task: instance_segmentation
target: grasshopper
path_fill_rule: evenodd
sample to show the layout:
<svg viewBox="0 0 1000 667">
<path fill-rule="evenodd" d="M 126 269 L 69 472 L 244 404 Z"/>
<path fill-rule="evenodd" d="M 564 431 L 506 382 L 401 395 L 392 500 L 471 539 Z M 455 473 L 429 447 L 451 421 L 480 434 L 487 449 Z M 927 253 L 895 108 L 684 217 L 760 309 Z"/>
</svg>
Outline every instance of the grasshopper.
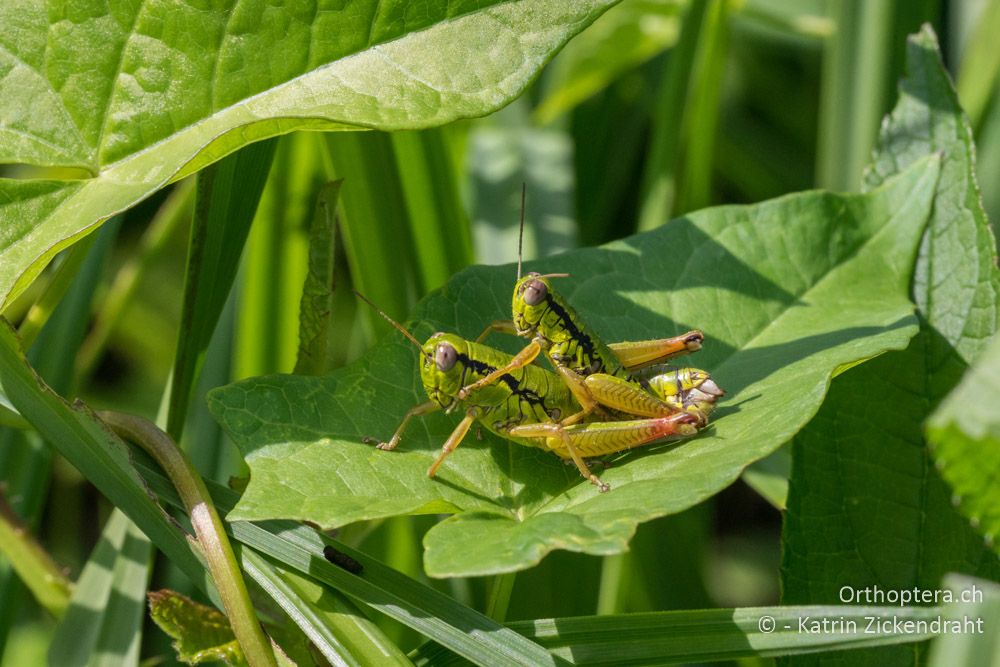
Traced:
<svg viewBox="0 0 1000 667">
<path fill-rule="evenodd" d="M 469 383 L 494 375 L 497 369 L 509 366 L 513 359 L 510 355 L 477 342 L 466 340 L 455 334 L 435 333 L 423 344 L 361 294 L 354 292 L 420 349 L 420 375 L 429 400 L 410 408 L 388 442 L 366 437 L 364 441 L 384 450 L 395 450 L 411 418 L 441 410 L 449 412 L 461 407 L 466 414 L 443 444 L 440 454 L 428 470 L 427 475 L 432 478 L 446 458 L 462 441 L 475 421 L 502 437 L 524 445 L 543 448 L 575 464 L 583 477 L 605 492 L 611 488 L 591 471 L 583 459 L 641 446 L 668 436 L 688 436 L 697 432 L 698 418 L 693 414 L 675 411 L 655 418 L 564 424 L 559 421 L 582 410 L 567 385 L 555 374 L 537 365 L 524 365 L 504 373 L 496 379 L 459 397 L 460 390 Z M 680 382 L 672 388 L 680 397 L 690 390 Z"/>
<path fill-rule="evenodd" d="M 606 345 L 598 338 L 563 297 L 552 288 L 551 279 L 568 275 L 530 273 L 522 278 L 521 263 L 524 222 L 523 192 L 517 275 L 512 301 L 513 320 L 493 322 L 476 341 L 482 341 L 494 329 L 532 339 L 508 364 L 462 388 L 457 395 L 461 399 L 497 380 L 505 374 L 530 364 L 543 352 L 568 387 L 582 409 L 560 422 L 564 427 L 579 422 L 595 411 L 607 415 L 607 408 L 616 416 L 661 417 L 681 411 L 691 413 L 704 426 L 717 398 L 725 394 L 707 372 L 692 368 L 672 368 L 662 365 L 665 361 L 700 349 L 704 336 L 701 331 L 694 330 L 673 338 Z"/>
</svg>

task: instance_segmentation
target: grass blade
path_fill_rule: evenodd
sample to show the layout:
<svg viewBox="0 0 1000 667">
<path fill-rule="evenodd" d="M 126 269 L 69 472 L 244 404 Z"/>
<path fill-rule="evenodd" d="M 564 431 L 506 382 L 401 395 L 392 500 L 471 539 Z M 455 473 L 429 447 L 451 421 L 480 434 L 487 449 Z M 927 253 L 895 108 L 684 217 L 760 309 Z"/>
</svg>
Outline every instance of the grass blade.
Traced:
<svg viewBox="0 0 1000 667">
<path fill-rule="evenodd" d="M 285 566 L 298 571 L 323 584 L 331 586 L 351 597 L 441 643 L 476 663 L 488 665 L 561 664 L 561 660 L 553 658 L 538 646 L 476 611 L 457 603 L 447 596 L 415 580 L 348 546 L 323 536 L 313 529 L 287 521 L 270 521 L 259 524 L 237 521 L 228 524 L 234 539 Z M 170 504 L 177 505 L 179 501 L 175 491 L 162 475 L 138 461 L 137 467 L 153 491 Z M 329 544 L 359 562 L 364 568 L 362 575 L 350 573 L 327 561 L 323 555 L 323 547 Z M 218 484 L 207 483 L 219 510 L 224 513 L 233 506 L 237 498 L 235 492 Z"/>
<path fill-rule="evenodd" d="M 509 627 L 576 665 L 607 666 L 702 662 L 811 653 L 924 641 L 937 633 L 930 631 L 930 622 L 942 615 L 941 607 L 802 606 L 699 610 L 545 619 L 509 623 Z M 458 658 L 437 646 L 426 644 L 409 655 L 416 665 L 448 665 L 461 663 Z M 891 633 L 877 626 L 873 633 L 866 632 L 870 618 L 922 622 L 912 633 Z M 816 627 L 827 627 L 827 632 L 810 632 Z"/>
<path fill-rule="evenodd" d="M 639 215 L 638 230 L 643 231 L 659 226 L 671 218 L 676 194 L 676 172 L 680 142 L 680 128 L 688 98 L 688 90 L 693 62 L 698 45 L 707 6 L 707 0 L 693 0 L 684 16 L 681 32 L 676 46 L 671 50 L 663 80 L 658 89 L 653 137 L 643 176 L 642 207 Z"/>
<path fill-rule="evenodd" d="M 190 240 L 186 272 L 184 300 L 170 393 L 167 429 L 175 441 L 180 441 L 191 395 L 194 390 L 211 337 L 234 280 L 243 248 L 273 157 L 277 140 L 270 139 L 249 146 L 199 173 L 195 212 Z"/>
<path fill-rule="evenodd" d="M 140 642 L 145 609 L 145 595 L 149 572 L 149 563 L 152 552 L 150 542 L 124 514 L 115 510 L 106 524 L 101 538 L 81 574 L 69 608 L 57 629 L 49 649 L 49 664 L 69 667 L 104 663 L 125 666 L 138 664 Z"/>
<path fill-rule="evenodd" d="M 327 353 L 331 314 L 333 309 L 336 224 L 336 207 L 342 181 L 334 181 L 323 186 L 318 197 L 309 233 L 308 270 L 302 292 L 299 310 L 299 342 L 294 373 L 319 375 L 326 370 L 328 357 Z"/>
</svg>

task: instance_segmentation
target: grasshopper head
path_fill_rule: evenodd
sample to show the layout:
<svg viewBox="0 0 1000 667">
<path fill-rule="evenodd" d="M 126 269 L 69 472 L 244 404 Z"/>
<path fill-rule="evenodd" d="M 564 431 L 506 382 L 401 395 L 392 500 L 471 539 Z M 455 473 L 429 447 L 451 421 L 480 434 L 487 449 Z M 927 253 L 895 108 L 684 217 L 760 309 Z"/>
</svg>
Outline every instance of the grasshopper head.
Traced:
<svg viewBox="0 0 1000 667">
<path fill-rule="evenodd" d="M 551 287 L 547 276 L 532 272 L 519 279 L 514 288 L 512 304 L 513 322 L 519 336 L 531 337 L 535 334 L 542 319 L 550 307 Z"/>
<path fill-rule="evenodd" d="M 455 402 L 458 393 L 462 386 L 465 364 L 464 360 L 467 356 L 467 342 L 456 334 L 436 333 L 421 347 L 422 355 L 420 370 L 421 379 L 428 397 L 446 409 L 450 408 Z"/>
</svg>

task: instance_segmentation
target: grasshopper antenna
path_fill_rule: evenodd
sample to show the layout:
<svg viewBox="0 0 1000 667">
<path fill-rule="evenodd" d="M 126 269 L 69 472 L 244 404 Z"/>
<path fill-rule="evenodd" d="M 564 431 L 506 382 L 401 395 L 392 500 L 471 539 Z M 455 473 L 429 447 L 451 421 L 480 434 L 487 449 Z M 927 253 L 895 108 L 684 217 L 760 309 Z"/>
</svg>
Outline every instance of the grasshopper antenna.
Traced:
<svg viewBox="0 0 1000 667">
<path fill-rule="evenodd" d="M 518 250 L 517 281 L 520 281 L 522 274 L 522 255 L 525 215 L 526 183 L 522 182 L 519 235 Z"/>
<path fill-rule="evenodd" d="M 423 355 L 423 347 L 421 343 L 401 325 L 383 311 L 369 299 L 358 291 L 351 289 L 354 294 L 370 306 L 382 317 L 398 330 L 407 338 L 417 346 Z"/>
</svg>

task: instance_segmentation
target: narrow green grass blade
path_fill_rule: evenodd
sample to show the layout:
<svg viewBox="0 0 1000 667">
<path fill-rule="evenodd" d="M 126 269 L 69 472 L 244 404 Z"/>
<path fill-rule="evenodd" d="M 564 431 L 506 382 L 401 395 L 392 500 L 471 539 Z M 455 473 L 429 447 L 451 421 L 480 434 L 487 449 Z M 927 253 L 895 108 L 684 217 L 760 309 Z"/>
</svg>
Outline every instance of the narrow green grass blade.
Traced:
<svg viewBox="0 0 1000 667">
<path fill-rule="evenodd" d="M 679 153 L 681 131 L 680 127 L 688 97 L 688 89 L 695 54 L 698 48 L 708 2 L 704 0 L 692 0 L 683 18 L 682 29 L 676 46 L 671 50 L 662 82 L 658 87 L 652 142 L 644 171 L 638 229 L 644 231 L 657 227 L 671 218 L 676 194 L 676 171 Z"/>
<path fill-rule="evenodd" d="M 28 355 L 40 374 L 59 391 L 68 393 L 74 384 L 73 359 L 85 332 L 93 296 L 106 258 L 117 234 L 120 218 L 115 218 L 96 234 L 91 251 L 61 301 L 45 324 Z M 0 483 L 4 484 L 14 512 L 33 528 L 41 516 L 49 485 L 52 449 L 43 439 L 47 435 L 33 421 L 6 383 L 0 377 L 0 393 L 4 393 L 20 414 L 40 432 L 16 432 L 6 429 L 0 432 Z M 18 608 L 22 589 L 7 565 L 0 563 L 0 654 L 13 616 Z M 10 336 L 9 351 L 20 358 L 20 344 L 5 321 L 0 321 L 0 333 Z M 50 444 L 58 447 L 59 443 L 51 439 Z"/>
<path fill-rule="evenodd" d="M 542 125 L 550 123 L 623 76 L 628 76 L 629 71 L 657 55 L 676 42 L 679 30 L 678 14 L 682 11 L 683 3 L 666 0 L 631 0 L 614 6 L 570 42 L 544 71 L 542 82 L 542 97 L 532 114 L 535 122 Z"/>
<path fill-rule="evenodd" d="M 697 47 L 694 70 L 691 80 L 693 84 L 682 125 L 684 154 L 675 212 L 680 213 L 702 208 L 710 204 L 712 168 L 715 154 L 715 142 L 720 112 L 719 108 L 728 40 L 730 15 L 735 6 L 734 0 L 710 0 L 704 20 L 701 39 Z"/>
<path fill-rule="evenodd" d="M 407 214 L 391 139 L 387 134 L 376 132 L 340 132 L 327 134 L 325 139 L 332 171 L 328 176 L 344 180 L 340 196 L 340 221 L 345 249 L 353 285 L 393 318 L 402 322 L 421 289 Z M 384 334 L 392 328 L 372 311 L 368 317 L 374 331 Z"/>
<path fill-rule="evenodd" d="M 527 640 L 478 612 L 350 547 L 323 536 L 311 528 L 288 521 L 268 521 L 259 524 L 238 521 L 227 524 L 236 540 L 287 567 L 298 571 L 318 582 L 332 587 L 442 644 L 478 664 L 488 665 L 561 664 L 561 660 L 550 656 L 535 643 Z M 153 491 L 168 503 L 175 505 L 179 502 L 173 488 L 160 473 L 137 461 L 137 467 Z M 323 547 L 330 545 L 360 563 L 364 571 L 360 574 L 351 573 L 327 561 L 323 555 Z M 229 512 L 238 496 L 228 488 L 212 483 L 207 483 L 220 513 Z"/>
<path fill-rule="evenodd" d="M 198 175 L 196 206 L 189 246 L 185 283 L 185 293 L 170 394 L 167 430 L 175 440 L 180 441 L 191 396 L 197 381 L 211 337 L 234 280 L 243 248 L 272 160 L 277 140 L 270 139 L 249 146 L 206 169 Z"/>
<path fill-rule="evenodd" d="M 20 579 L 32 593 L 38 604 L 56 618 L 60 618 L 69 604 L 69 598 L 73 587 L 66 575 L 43 547 L 34 538 L 29 529 L 13 511 L 4 495 L 0 492 L 0 552 Z"/>
<path fill-rule="evenodd" d="M 299 306 L 299 339 L 294 374 L 321 374 L 327 369 L 329 333 L 334 301 L 334 286 L 336 247 L 336 211 L 339 193 L 342 181 L 334 181 L 324 185 L 318 196 L 309 231 L 308 267 Z"/>
<path fill-rule="evenodd" d="M 300 574 L 271 563 L 251 549 L 241 549 L 241 556 L 246 571 L 286 612 L 332 665 L 409 665 L 406 655 L 382 633 L 375 624 L 364 615 L 354 603 L 337 591 L 331 591 Z"/>
<path fill-rule="evenodd" d="M 837 28 L 825 46 L 823 67 L 817 164 L 817 186 L 839 191 L 853 191 L 858 189 L 864 167 L 868 163 L 885 107 L 890 37 L 892 33 L 892 3 L 882 0 L 862 1 L 845 1 L 828 4 Z"/>
<path fill-rule="evenodd" d="M 394 133 L 390 136 L 398 167 L 398 171 L 414 244 L 415 258 L 424 292 L 440 287 L 454 273 L 475 261 L 467 216 L 460 199 L 458 189 L 458 176 L 450 158 L 442 129 L 437 128 L 426 130 Z"/>
<path fill-rule="evenodd" d="M 321 156 L 314 137 L 302 132 L 279 139 L 273 163 L 247 243 L 240 281 L 239 309 L 237 322 L 235 376 L 242 377 L 263 372 L 288 372 L 294 367 L 301 289 L 307 274 L 308 233 L 316 202 L 316 195 L 323 181 Z"/>
<path fill-rule="evenodd" d="M 47 441 L 89 480 L 118 508 L 128 515 L 155 544 L 203 590 L 212 591 L 205 569 L 184 536 L 147 494 L 144 484 L 129 463 L 125 445 L 99 422 L 86 407 L 72 407 L 42 382 L 20 353 L 14 332 L 4 323 L 0 328 L 0 386 L 25 418 L 32 424 Z"/>
<path fill-rule="evenodd" d="M 976 23 L 971 36 L 966 45 L 957 77 L 956 86 L 959 98 L 973 127 L 977 127 L 990 100 L 996 89 L 997 76 L 1000 71 L 1000 48 L 997 48 L 996 37 L 1000 30 L 1000 0 L 989 0 Z"/>
<path fill-rule="evenodd" d="M 943 613 L 940 607 L 799 606 L 701 610 L 544 619 L 509 623 L 508 627 L 542 645 L 552 653 L 577 665 L 608 666 L 690 663 L 801 654 L 918 642 L 934 636 L 929 623 Z M 458 658 L 437 646 L 425 644 L 409 655 L 416 665 L 448 665 L 461 663 Z M 879 624 L 870 628 L 868 619 L 913 621 L 911 632 L 888 632 Z"/>
<path fill-rule="evenodd" d="M 69 609 L 56 630 L 48 655 L 50 664 L 70 667 L 86 665 L 137 665 L 145 610 L 145 595 L 152 549 L 149 541 L 121 511 L 115 510 L 106 524 L 101 538 L 80 575 Z"/>
<path fill-rule="evenodd" d="M 144 276 L 154 261 L 163 254 L 179 226 L 190 219 L 194 196 L 195 179 L 191 178 L 177 184 L 169 194 L 147 227 L 136 251 L 117 272 L 96 314 L 90 330 L 80 349 L 76 366 L 81 380 L 89 378 L 99 360 L 111 334 L 119 323 L 125 310 L 133 300 Z"/>
</svg>

